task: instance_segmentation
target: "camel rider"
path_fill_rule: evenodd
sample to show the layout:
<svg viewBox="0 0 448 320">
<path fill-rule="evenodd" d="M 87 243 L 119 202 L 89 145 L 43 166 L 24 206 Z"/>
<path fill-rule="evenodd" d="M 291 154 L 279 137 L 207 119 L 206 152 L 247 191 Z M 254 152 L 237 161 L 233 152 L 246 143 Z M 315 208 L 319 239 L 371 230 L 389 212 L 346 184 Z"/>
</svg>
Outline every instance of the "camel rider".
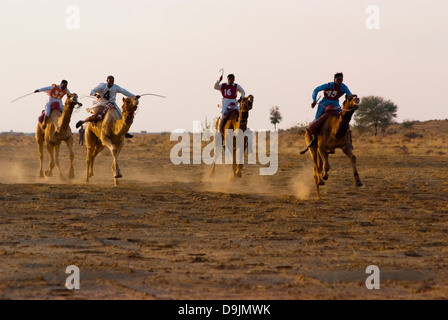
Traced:
<svg viewBox="0 0 448 320">
<path fill-rule="evenodd" d="M 103 118 L 108 109 L 112 108 L 116 108 L 119 113 L 121 118 L 122 114 L 120 108 L 116 104 L 116 96 L 118 92 L 128 97 L 140 99 L 140 95 L 135 95 L 124 89 L 114 83 L 114 77 L 110 75 L 107 78 L 106 83 L 100 83 L 98 86 L 91 90 L 90 95 L 97 97 L 97 103 L 91 108 L 87 110 L 93 114 L 93 115 L 84 120 L 81 120 L 76 123 L 76 128 L 79 128 L 83 123 L 91 121 L 95 121 Z M 132 137 L 132 135 L 127 132 L 126 137 Z"/>
<path fill-rule="evenodd" d="M 223 95 L 222 101 L 222 105 L 221 116 L 218 128 L 221 133 L 222 131 L 222 127 L 226 119 L 226 112 L 230 109 L 234 109 L 238 110 L 237 93 L 240 92 L 240 99 L 245 97 L 245 92 L 243 88 L 239 85 L 235 83 L 235 77 L 233 74 L 229 74 L 227 77 L 228 82 L 221 85 L 220 83 L 223 77 L 221 75 L 218 81 L 214 85 L 214 89 L 221 91 L 222 97 Z"/>
<path fill-rule="evenodd" d="M 339 102 L 339 98 L 345 94 L 347 95 L 351 95 L 350 91 L 346 85 L 342 83 L 343 81 L 343 73 L 336 73 L 334 76 L 334 82 L 327 83 L 322 85 L 315 88 L 312 94 L 312 101 L 311 108 L 315 107 L 317 103 L 317 94 L 322 91 L 324 92 L 324 98 L 319 102 L 315 118 L 313 121 L 314 122 L 320 118 L 324 114 L 327 107 L 331 106 L 335 108 L 328 108 L 340 112 L 341 108 Z M 315 142 L 316 140 L 315 134 L 311 134 L 312 139 L 309 145 L 310 148 Z"/>
<path fill-rule="evenodd" d="M 45 116 L 43 122 L 43 129 L 47 128 L 46 127 L 47 121 L 51 113 L 51 108 L 56 101 L 59 105 L 59 110 L 62 112 L 64 108 L 64 104 L 63 104 L 61 99 L 63 98 L 65 94 L 69 94 L 71 92 L 67 89 L 68 81 L 66 80 L 62 80 L 60 85 L 53 84 L 50 86 L 35 90 L 34 93 L 40 92 L 44 92 L 48 94 L 48 99 L 45 106 Z"/>
</svg>

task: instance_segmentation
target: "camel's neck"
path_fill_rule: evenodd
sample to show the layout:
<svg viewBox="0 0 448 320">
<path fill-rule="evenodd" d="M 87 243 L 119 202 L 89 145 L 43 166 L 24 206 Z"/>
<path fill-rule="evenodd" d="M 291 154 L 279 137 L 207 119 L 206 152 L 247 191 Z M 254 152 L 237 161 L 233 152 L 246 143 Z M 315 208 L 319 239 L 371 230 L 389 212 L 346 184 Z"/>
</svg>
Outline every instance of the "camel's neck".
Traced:
<svg viewBox="0 0 448 320">
<path fill-rule="evenodd" d="M 245 131 L 247 129 L 247 125 L 249 112 L 247 111 L 242 111 L 240 110 L 238 122 L 239 124 L 239 129 L 242 129 L 240 130 Z"/>
<path fill-rule="evenodd" d="M 117 121 L 116 129 L 115 130 L 115 134 L 121 136 L 121 135 L 125 135 L 129 130 L 133 122 L 134 118 L 134 112 L 131 113 L 123 112 L 123 115 L 121 119 Z"/>
<path fill-rule="evenodd" d="M 76 102 L 71 100 L 67 100 L 65 104 L 63 112 L 61 117 L 59 118 L 58 123 L 59 128 L 58 132 L 65 132 L 69 127 L 69 125 L 73 111 Z"/>
<path fill-rule="evenodd" d="M 339 126 L 336 134 L 337 136 L 341 136 L 345 135 L 346 131 L 348 130 L 351 119 L 355 110 L 353 110 L 355 109 L 344 112 L 342 112 L 340 117 Z"/>
</svg>

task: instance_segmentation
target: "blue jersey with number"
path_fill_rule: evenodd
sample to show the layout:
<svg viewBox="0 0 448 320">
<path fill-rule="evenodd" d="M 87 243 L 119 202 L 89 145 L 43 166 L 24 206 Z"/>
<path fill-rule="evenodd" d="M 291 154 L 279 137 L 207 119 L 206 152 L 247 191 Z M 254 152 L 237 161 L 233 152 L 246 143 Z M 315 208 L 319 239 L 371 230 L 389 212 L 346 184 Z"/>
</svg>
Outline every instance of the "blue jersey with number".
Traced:
<svg viewBox="0 0 448 320">
<path fill-rule="evenodd" d="M 352 94 L 346 85 L 342 83 L 340 87 L 339 88 L 335 88 L 335 82 L 331 82 L 317 87 L 313 92 L 312 97 L 313 101 L 316 101 L 317 97 L 317 94 L 322 91 L 324 91 L 324 98 L 318 102 L 324 106 L 333 105 L 337 107 L 339 107 L 339 98 L 345 94 L 350 95 Z"/>
<path fill-rule="evenodd" d="M 319 102 L 318 107 L 316 112 L 315 121 L 325 112 L 325 108 L 329 105 L 334 105 L 340 112 L 339 98 L 345 94 L 347 95 L 351 95 L 350 91 L 346 85 L 342 83 L 339 88 L 335 88 L 335 82 L 331 82 L 317 87 L 313 92 L 312 95 L 313 102 L 316 102 L 318 92 L 324 91 L 324 97 Z"/>
</svg>

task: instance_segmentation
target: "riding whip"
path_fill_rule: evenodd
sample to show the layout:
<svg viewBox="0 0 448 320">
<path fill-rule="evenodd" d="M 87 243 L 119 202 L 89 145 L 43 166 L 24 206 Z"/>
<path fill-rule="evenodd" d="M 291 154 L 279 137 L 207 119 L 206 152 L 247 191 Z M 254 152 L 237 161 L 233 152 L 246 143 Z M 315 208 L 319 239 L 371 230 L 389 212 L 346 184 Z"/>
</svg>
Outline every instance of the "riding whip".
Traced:
<svg viewBox="0 0 448 320">
<path fill-rule="evenodd" d="M 166 97 L 161 95 L 149 93 L 145 94 L 140 95 L 140 98 L 142 96 L 149 95 L 158 96 L 159 97 L 166 98 Z"/>
<path fill-rule="evenodd" d="M 18 100 L 25 97 L 35 93 L 36 92 L 32 92 L 32 93 L 27 94 L 16 99 L 10 102 L 13 103 Z"/>
<path fill-rule="evenodd" d="M 80 99 L 87 98 L 85 97 L 90 98 L 94 99 L 95 97 L 96 96 L 92 96 L 83 94 L 80 98 Z"/>
</svg>

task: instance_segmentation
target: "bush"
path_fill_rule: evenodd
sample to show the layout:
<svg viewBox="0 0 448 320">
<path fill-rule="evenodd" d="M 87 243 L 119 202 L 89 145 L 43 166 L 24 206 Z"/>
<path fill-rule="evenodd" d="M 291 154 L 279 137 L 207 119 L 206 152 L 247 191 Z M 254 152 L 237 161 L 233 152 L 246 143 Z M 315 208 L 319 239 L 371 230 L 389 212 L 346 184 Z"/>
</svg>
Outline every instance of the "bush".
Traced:
<svg viewBox="0 0 448 320">
<path fill-rule="evenodd" d="M 416 123 L 416 121 L 412 121 L 406 120 L 401 123 L 401 127 L 405 129 L 409 129 L 413 127 L 412 126 Z"/>
<path fill-rule="evenodd" d="M 423 136 L 423 135 L 415 133 L 416 132 L 408 132 L 410 133 L 406 133 L 405 132 L 404 137 L 409 139 L 422 138 Z"/>
</svg>

